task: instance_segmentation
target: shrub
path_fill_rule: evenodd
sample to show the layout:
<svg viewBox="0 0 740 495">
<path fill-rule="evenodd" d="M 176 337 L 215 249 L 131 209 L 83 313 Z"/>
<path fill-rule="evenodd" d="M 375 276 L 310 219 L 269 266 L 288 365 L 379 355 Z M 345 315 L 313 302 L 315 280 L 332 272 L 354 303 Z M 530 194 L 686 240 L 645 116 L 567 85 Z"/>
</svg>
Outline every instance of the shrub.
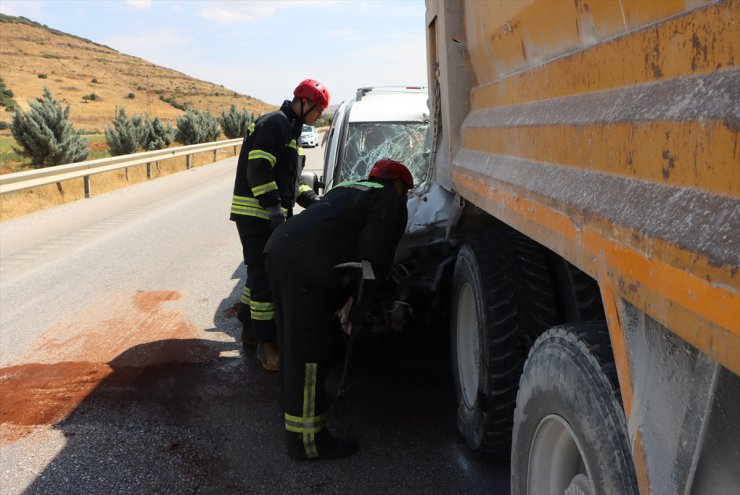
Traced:
<svg viewBox="0 0 740 495">
<path fill-rule="evenodd" d="M 209 112 L 201 112 L 188 110 L 186 115 L 182 116 L 177 119 L 177 129 L 176 140 L 186 145 L 216 141 L 221 133 L 219 126 L 218 120 L 214 115 Z"/>
<path fill-rule="evenodd" d="M 37 77 L 41 79 L 45 79 L 49 76 L 45 73 L 39 73 Z"/>
<path fill-rule="evenodd" d="M 98 82 L 97 78 L 94 78 L 90 81 L 93 83 L 98 83 L 99 81 Z"/>
<path fill-rule="evenodd" d="M 44 87 L 44 96 L 36 101 L 29 101 L 30 108 L 28 112 L 16 111 L 11 126 L 13 136 L 23 149 L 15 149 L 16 152 L 32 159 L 32 164 L 38 168 L 86 160 L 89 153 L 88 142 L 79 131 L 75 132 L 69 119 L 69 104 L 64 109 L 59 102 L 54 99 L 49 89 Z"/>
<path fill-rule="evenodd" d="M 10 89 L 6 88 L 5 84 L 2 78 L 0 76 L 0 106 L 4 107 L 10 111 L 13 111 L 17 106 L 17 105 L 14 99 L 14 92 Z"/>
<path fill-rule="evenodd" d="M 184 111 L 188 111 L 189 109 L 188 105 L 181 104 L 174 100 L 174 98 L 167 97 L 163 95 L 160 95 L 159 98 L 163 101 L 170 104 L 172 106 L 177 109 Z"/>
<path fill-rule="evenodd" d="M 82 96 L 82 99 L 88 101 L 94 101 L 98 98 L 97 97 L 95 93 L 91 93 L 91 94 Z"/>
<path fill-rule="evenodd" d="M 147 117 L 146 124 L 146 132 L 142 143 L 143 149 L 150 151 L 164 148 L 172 144 L 176 130 L 171 126 L 167 124 L 163 124 L 157 116 L 152 120 Z"/>
<path fill-rule="evenodd" d="M 105 129 L 105 135 L 110 153 L 114 156 L 135 153 L 138 149 L 142 147 L 147 130 L 145 122 L 141 117 L 135 116 L 130 119 L 127 116 L 124 108 L 120 108 L 112 126 Z"/>
<path fill-rule="evenodd" d="M 219 119 L 220 125 L 224 135 L 231 139 L 242 137 L 245 135 L 248 128 L 253 119 L 250 113 L 246 110 L 237 110 L 233 104 L 229 111 L 222 113 Z"/>
<path fill-rule="evenodd" d="M 133 92 L 129 92 L 131 93 L 128 93 L 127 98 L 129 99 L 133 99 L 135 98 L 135 94 Z"/>
<path fill-rule="evenodd" d="M 10 125 L 5 121 L 0 121 L 0 130 L 10 129 Z"/>
<path fill-rule="evenodd" d="M 332 123 L 334 115 L 332 114 L 325 114 L 314 123 L 314 126 L 319 127 L 330 126 Z"/>
</svg>

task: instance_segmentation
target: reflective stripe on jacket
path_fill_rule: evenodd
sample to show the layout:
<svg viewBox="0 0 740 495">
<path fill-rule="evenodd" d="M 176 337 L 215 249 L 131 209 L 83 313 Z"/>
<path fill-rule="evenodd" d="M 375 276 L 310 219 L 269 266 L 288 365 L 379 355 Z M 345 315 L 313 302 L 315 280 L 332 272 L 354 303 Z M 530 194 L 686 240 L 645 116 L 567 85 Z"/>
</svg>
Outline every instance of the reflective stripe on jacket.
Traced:
<svg viewBox="0 0 740 495">
<path fill-rule="evenodd" d="M 245 135 L 238 160 L 230 216 L 231 220 L 251 218 L 262 220 L 269 220 L 268 207 L 281 206 L 286 214 L 292 209 L 296 199 L 298 176 L 300 171 L 297 139 L 300 134 L 302 126 L 301 118 L 290 109 L 290 101 L 286 100 L 279 110 L 265 115 L 252 124 Z M 269 228 L 267 223 L 259 222 L 260 228 Z"/>
</svg>

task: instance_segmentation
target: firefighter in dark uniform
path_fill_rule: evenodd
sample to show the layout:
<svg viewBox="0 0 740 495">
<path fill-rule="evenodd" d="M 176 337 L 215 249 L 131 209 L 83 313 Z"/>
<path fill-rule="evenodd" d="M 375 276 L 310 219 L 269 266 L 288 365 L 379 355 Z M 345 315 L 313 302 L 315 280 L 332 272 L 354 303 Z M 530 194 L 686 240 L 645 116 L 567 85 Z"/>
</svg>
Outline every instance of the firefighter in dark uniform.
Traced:
<svg viewBox="0 0 740 495">
<path fill-rule="evenodd" d="M 334 438 L 326 428 L 327 399 L 322 389 L 327 375 L 335 325 L 331 323 L 337 312 L 347 302 L 355 287 L 354 282 L 334 267 L 340 263 L 366 260 L 370 262 L 376 281 L 365 281 L 363 296 L 350 312 L 350 320 L 356 323 L 367 320 L 373 299 L 373 292 L 389 273 L 397 245 L 405 229 L 407 218 L 406 202 L 408 190 L 413 187 L 413 179 L 406 166 L 394 160 L 384 159 L 375 163 L 367 180 L 343 182 L 332 189 L 313 207 L 297 215 L 274 231 L 265 248 L 265 261 L 275 299 L 276 317 L 280 342 L 282 399 L 289 454 L 295 459 L 330 459 L 352 455 L 358 448 L 356 440 Z"/>
<path fill-rule="evenodd" d="M 230 219 L 235 221 L 243 249 L 244 262 L 247 267 L 247 276 L 239 310 L 237 315 L 243 326 L 242 339 L 244 345 L 257 342 L 257 356 L 265 369 L 273 371 L 280 369 L 272 298 L 262 256 L 262 252 L 272 231 L 292 215 L 292 209 L 296 201 L 305 208 L 316 201 L 316 196 L 309 186 L 299 184 L 303 160 L 297 142 L 304 124 L 314 124 L 329 104 L 329 93 L 323 85 L 315 80 L 306 79 L 295 88 L 293 101 L 286 100 L 279 110 L 264 115 L 251 125 L 244 138 L 237 165 Z"/>
</svg>

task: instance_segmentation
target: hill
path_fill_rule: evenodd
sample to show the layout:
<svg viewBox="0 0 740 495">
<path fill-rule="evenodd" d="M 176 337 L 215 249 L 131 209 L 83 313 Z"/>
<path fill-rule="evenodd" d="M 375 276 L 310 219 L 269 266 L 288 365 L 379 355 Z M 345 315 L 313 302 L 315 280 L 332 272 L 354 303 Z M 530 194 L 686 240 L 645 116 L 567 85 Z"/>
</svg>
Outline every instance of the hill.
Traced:
<svg viewBox="0 0 740 495">
<path fill-rule="evenodd" d="M 103 131 L 110 124 L 119 107 L 124 107 L 128 115 L 149 114 L 174 125 L 177 118 L 185 113 L 182 107 L 211 112 L 217 115 L 234 105 L 258 115 L 273 110 L 275 106 L 215 84 L 193 78 L 177 71 L 156 65 L 142 59 L 121 53 L 109 47 L 46 27 L 22 17 L 14 17 L 0 14 L 0 75 L 7 89 L 13 91 L 13 98 L 20 108 L 26 111 L 29 107 L 27 101 L 41 96 L 45 86 L 51 90 L 55 98 L 70 105 L 70 117 L 75 127 L 91 133 Z M 0 121 L 11 122 L 13 113 L 0 106 Z"/>
</svg>

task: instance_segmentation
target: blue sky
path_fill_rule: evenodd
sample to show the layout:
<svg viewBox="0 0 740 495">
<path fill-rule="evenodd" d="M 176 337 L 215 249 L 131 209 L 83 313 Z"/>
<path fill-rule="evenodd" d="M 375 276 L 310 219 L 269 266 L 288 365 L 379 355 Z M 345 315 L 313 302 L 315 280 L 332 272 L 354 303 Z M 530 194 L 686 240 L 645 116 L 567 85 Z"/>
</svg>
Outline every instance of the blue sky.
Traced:
<svg viewBox="0 0 740 495">
<path fill-rule="evenodd" d="M 0 0 L 0 13 L 22 16 L 56 29 L 101 43 L 117 50 L 260 99 L 277 105 L 290 96 L 295 85 L 304 78 L 316 78 L 329 88 L 333 105 L 353 96 L 357 87 L 369 85 L 426 85 L 424 0 L 297 0 L 293 1 L 233 0 L 210 1 L 192 0 Z"/>
</svg>

